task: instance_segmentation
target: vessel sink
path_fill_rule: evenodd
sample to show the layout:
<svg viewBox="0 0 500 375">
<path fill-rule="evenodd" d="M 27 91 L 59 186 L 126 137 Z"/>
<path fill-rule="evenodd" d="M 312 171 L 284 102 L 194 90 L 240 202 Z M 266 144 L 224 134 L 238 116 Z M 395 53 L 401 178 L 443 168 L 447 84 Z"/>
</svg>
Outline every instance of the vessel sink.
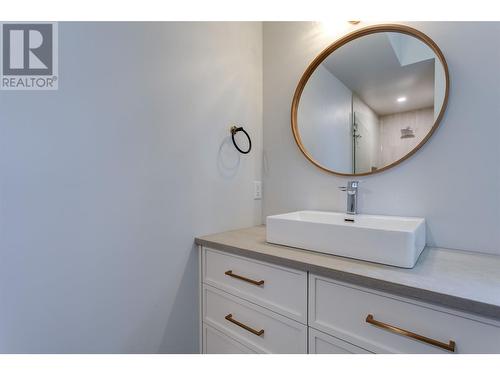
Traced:
<svg viewBox="0 0 500 375">
<path fill-rule="evenodd" d="M 267 242 L 314 251 L 406 268 L 413 268 L 426 244 L 425 219 L 421 218 L 371 215 L 347 215 L 343 213 L 315 211 L 300 211 L 266 217 Z"/>
</svg>

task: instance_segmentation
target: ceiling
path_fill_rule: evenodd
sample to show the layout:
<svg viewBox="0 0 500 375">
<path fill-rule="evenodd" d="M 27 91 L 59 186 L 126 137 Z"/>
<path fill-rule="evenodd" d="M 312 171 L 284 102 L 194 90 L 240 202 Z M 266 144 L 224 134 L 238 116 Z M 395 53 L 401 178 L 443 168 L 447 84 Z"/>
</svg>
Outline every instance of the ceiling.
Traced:
<svg viewBox="0 0 500 375">
<path fill-rule="evenodd" d="M 420 59 L 415 57 L 407 66 L 401 60 L 401 55 L 394 43 L 394 38 L 390 39 L 390 33 L 376 33 L 356 39 L 338 49 L 327 58 L 322 64 L 379 115 L 384 115 L 424 108 L 433 107 L 434 103 L 434 68 L 435 60 L 429 52 L 422 54 Z M 402 37 L 398 36 L 398 44 L 405 38 L 416 38 L 406 35 Z M 406 101 L 401 103 L 396 100 L 401 97 L 407 97 Z M 415 45 L 415 40 L 410 42 Z"/>
</svg>

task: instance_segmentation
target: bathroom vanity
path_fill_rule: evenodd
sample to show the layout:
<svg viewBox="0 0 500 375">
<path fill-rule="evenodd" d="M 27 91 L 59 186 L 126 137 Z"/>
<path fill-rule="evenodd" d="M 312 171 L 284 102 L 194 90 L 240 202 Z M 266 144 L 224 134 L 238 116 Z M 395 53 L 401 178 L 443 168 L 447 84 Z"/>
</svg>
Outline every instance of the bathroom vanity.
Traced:
<svg viewBox="0 0 500 375">
<path fill-rule="evenodd" d="M 500 353 L 500 257 L 440 248 L 426 248 L 426 224 L 424 218 L 358 215 L 357 200 L 360 183 L 356 176 L 368 176 L 400 165 L 423 147 L 437 129 L 446 110 L 449 87 L 449 73 L 444 55 L 433 40 L 419 31 L 402 25 L 372 25 L 347 34 L 324 49 L 309 65 L 298 82 L 291 105 L 291 130 L 299 150 L 310 163 L 324 172 L 350 178 L 340 189 L 346 193 L 346 212 L 301 211 L 268 216 L 266 220 L 267 227 L 256 227 L 197 238 L 200 258 L 200 346 L 203 353 Z"/>
<path fill-rule="evenodd" d="M 405 269 L 267 243 L 264 225 L 197 238 L 200 260 L 200 347 L 203 353 L 438 353 L 500 353 L 500 257 L 454 250 L 426 247 L 414 268 Z"/>
</svg>

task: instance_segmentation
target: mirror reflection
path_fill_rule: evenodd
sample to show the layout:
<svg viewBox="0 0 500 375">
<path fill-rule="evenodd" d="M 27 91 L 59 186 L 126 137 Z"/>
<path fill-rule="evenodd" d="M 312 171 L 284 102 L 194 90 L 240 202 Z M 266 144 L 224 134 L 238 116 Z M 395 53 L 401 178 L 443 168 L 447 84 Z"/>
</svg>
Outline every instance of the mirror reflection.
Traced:
<svg viewBox="0 0 500 375">
<path fill-rule="evenodd" d="M 445 101 L 446 89 L 446 74 L 442 63 L 431 47 L 416 37 L 401 32 L 378 32 L 357 38 L 335 50 L 315 69 L 305 85 L 298 104 L 296 131 L 297 140 L 309 157 L 326 169 L 343 174 L 365 174 L 377 171 L 396 162 L 410 153 L 431 133 Z"/>
</svg>

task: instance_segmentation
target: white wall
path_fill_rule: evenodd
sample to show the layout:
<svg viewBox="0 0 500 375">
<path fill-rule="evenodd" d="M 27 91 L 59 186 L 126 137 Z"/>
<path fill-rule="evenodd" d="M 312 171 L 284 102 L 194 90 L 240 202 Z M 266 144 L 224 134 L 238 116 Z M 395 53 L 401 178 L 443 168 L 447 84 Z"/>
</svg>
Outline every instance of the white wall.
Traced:
<svg viewBox="0 0 500 375">
<path fill-rule="evenodd" d="M 60 90 L 52 92 L 0 92 L 0 352 L 7 353 L 136 353 L 196 352 L 198 346 L 197 257 L 192 241 L 198 235 L 261 223 L 261 203 L 253 200 L 253 179 L 260 179 L 262 159 L 262 29 L 260 23 L 61 23 L 59 29 Z M 254 150 L 247 156 L 238 157 L 228 140 L 230 123 L 243 124 L 253 137 Z"/>
<path fill-rule="evenodd" d="M 302 93 L 297 118 L 299 131 L 302 143 L 315 160 L 326 167 L 345 173 L 352 173 L 352 144 L 351 121 L 352 92 L 321 64 L 310 78 Z"/>
<path fill-rule="evenodd" d="M 358 173 L 370 172 L 373 167 L 378 167 L 380 147 L 379 124 L 379 120 L 377 114 L 355 94 L 353 97 L 353 110 L 358 128 L 358 134 L 362 136 L 356 139 L 356 167 L 355 171 Z"/>
<path fill-rule="evenodd" d="M 447 59 L 450 68 L 451 88 L 448 109 L 438 130 L 426 145 L 410 159 L 388 171 L 361 179 L 360 212 L 394 215 L 423 216 L 427 219 L 428 241 L 430 245 L 500 254 L 500 232 L 497 227 L 500 220 L 500 127 L 497 122 L 500 117 L 500 76 L 497 71 L 500 64 L 500 51 L 497 38 L 500 33 L 500 23 L 450 22 L 421 22 L 409 24 L 426 33 L 439 45 Z M 264 147 L 267 167 L 265 173 L 264 215 L 303 209 L 345 210 L 345 194 L 336 189 L 346 180 L 322 171 L 315 167 L 303 157 L 296 146 L 291 133 L 289 115 L 291 99 L 297 83 L 310 61 L 324 48 L 342 34 L 353 29 L 347 22 L 338 25 L 336 35 L 328 36 L 316 22 L 296 22 L 292 23 L 264 23 Z M 368 25 L 362 22 L 359 27 Z"/>
<path fill-rule="evenodd" d="M 380 160 L 381 166 L 388 165 L 403 157 L 417 146 L 429 132 L 434 124 L 434 108 L 424 108 L 418 110 L 395 113 L 390 115 L 380 116 L 379 120 L 380 128 Z M 401 139 L 401 130 L 408 127 L 413 129 L 415 137 Z"/>
</svg>

